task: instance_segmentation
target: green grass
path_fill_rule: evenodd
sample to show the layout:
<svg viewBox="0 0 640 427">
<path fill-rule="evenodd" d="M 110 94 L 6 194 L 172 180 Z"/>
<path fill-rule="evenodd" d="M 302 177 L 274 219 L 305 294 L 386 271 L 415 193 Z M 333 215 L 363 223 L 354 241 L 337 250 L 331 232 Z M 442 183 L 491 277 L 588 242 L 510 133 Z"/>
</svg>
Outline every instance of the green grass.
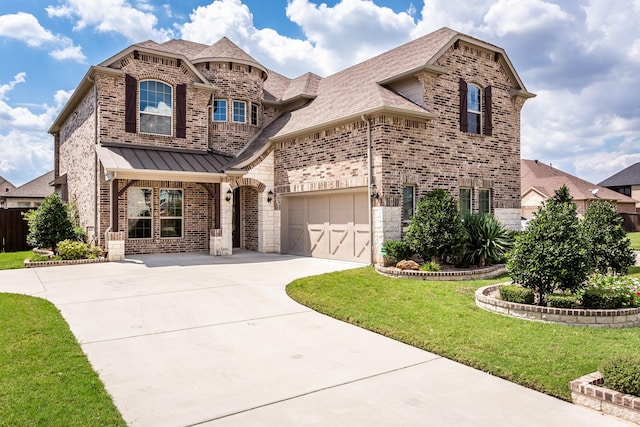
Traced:
<svg viewBox="0 0 640 427">
<path fill-rule="evenodd" d="M 60 313 L 51 303 L 39 298 L 10 294 L 0 294 L 0 415 L 0 426 L 126 426 L 121 416 Z"/>
<path fill-rule="evenodd" d="M 616 355 L 635 354 L 640 346 L 640 335 L 637 328 L 623 329 L 605 329 L 548 324 L 516 319 L 481 310 L 475 304 L 474 292 L 479 287 L 508 280 L 506 276 L 491 280 L 448 282 L 426 281 L 389 278 L 376 273 L 371 266 L 296 280 L 287 287 L 287 292 L 293 299 L 318 311 L 509 380 L 565 400 L 570 400 L 568 382 L 586 374 L 597 371 L 601 358 Z M 634 266 L 630 272 L 638 276 L 640 268 Z"/>
<path fill-rule="evenodd" d="M 0 252 L 0 270 L 24 268 L 24 260 L 30 257 L 34 253 L 30 251 L 12 252 Z"/>
<path fill-rule="evenodd" d="M 631 242 L 631 247 L 635 250 L 640 250 L 640 232 L 632 232 L 627 234 Z"/>
</svg>

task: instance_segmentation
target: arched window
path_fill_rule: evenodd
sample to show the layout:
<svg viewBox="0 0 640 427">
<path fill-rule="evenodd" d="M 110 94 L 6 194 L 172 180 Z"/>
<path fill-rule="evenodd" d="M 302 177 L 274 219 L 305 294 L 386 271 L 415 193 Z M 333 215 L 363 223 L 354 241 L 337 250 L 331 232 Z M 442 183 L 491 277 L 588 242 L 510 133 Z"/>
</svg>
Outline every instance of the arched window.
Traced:
<svg viewBox="0 0 640 427">
<path fill-rule="evenodd" d="M 469 83 L 467 91 L 467 113 L 468 133 L 482 134 L 481 124 L 482 108 L 481 102 L 482 104 L 481 89 L 477 86 Z"/>
<path fill-rule="evenodd" d="M 139 103 L 140 133 L 146 133 L 164 135 L 172 135 L 173 119 L 173 89 L 171 86 L 159 81 L 153 80 L 146 80 L 140 82 L 139 86 L 140 90 Z"/>
</svg>

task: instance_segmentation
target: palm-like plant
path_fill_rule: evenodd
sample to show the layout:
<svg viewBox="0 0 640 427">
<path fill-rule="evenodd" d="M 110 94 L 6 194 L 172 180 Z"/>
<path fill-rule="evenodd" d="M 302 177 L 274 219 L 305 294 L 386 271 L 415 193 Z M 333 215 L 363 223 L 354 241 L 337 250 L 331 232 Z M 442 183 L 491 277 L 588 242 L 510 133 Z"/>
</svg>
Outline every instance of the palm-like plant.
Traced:
<svg viewBox="0 0 640 427">
<path fill-rule="evenodd" d="M 469 263 L 477 265 L 481 267 L 487 265 L 499 262 L 508 251 L 512 248 L 514 240 L 511 232 L 500 222 L 491 215 L 487 214 L 466 214 L 463 218 L 463 226 L 465 234 L 464 256 Z"/>
</svg>

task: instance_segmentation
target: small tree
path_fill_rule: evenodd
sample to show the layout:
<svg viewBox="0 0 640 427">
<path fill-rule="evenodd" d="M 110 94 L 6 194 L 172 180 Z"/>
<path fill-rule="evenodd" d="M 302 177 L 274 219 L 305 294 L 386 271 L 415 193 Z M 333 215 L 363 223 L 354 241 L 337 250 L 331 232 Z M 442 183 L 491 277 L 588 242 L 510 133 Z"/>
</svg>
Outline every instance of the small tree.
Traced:
<svg viewBox="0 0 640 427">
<path fill-rule="evenodd" d="M 63 240 L 74 238 L 73 225 L 69 217 L 67 206 L 62 202 L 58 196 L 54 193 L 46 198 L 40 206 L 34 211 L 27 213 L 24 217 L 28 222 L 28 226 L 29 230 L 27 238 L 27 243 L 33 247 L 51 248 L 55 250 L 57 243 Z"/>
<path fill-rule="evenodd" d="M 418 203 L 415 215 L 411 219 L 408 230 L 405 236 L 405 240 L 413 251 L 418 254 L 426 261 L 438 262 L 448 256 L 456 254 L 464 238 L 461 222 L 456 201 L 449 193 L 442 189 L 436 189 L 426 194 Z"/>
<path fill-rule="evenodd" d="M 620 274 L 626 273 L 627 269 L 635 263 L 635 255 L 630 245 L 630 241 L 622 227 L 622 219 L 613 204 L 603 200 L 596 200 L 586 209 L 582 224 L 582 229 L 587 245 L 590 267 L 604 274 L 610 269 Z"/>
<path fill-rule="evenodd" d="M 516 240 L 513 250 L 509 253 L 507 267 L 512 280 L 526 288 L 532 289 L 537 295 L 539 305 L 545 305 L 545 294 L 553 292 L 557 289 L 575 291 L 583 287 L 589 273 L 586 245 L 577 216 L 577 211 L 566 186 L 562 186 L 545 204 L 538 209 L 528 227 Z"/>
</svg>

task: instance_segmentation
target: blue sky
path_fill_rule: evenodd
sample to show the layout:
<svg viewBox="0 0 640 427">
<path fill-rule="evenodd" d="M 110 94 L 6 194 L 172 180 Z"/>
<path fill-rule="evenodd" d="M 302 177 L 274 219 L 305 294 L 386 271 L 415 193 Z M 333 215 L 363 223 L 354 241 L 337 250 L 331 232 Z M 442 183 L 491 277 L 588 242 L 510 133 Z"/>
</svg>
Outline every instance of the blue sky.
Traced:
<svg viewBox="0 0 640 427">
<path fill-rule="evenodd" d="M 411 0 L 346 0 L 321 2 L 314 0 L 217 0 L 213 1 L 113 0 L 25 0 L 0 2 L 0 53 L 4 59 L 0 72 L 0 175 L 18 186 L 53 168 L 53 137 L 46 131 L 90 65 L 96 65 L 134 43 L 149 39 L 160 42 L 176 37 L 211 44 L 225 35 L 267 67 L 292 78 L 309 71 L 325 76 L 444 26 L 449 27 L 504 48 L 528 90 L 539 95 L 525 104 L 522 116 L 522 157 L 536 159 L 596 183 L 640 159 L 640 0 Z"/>
</svg>

